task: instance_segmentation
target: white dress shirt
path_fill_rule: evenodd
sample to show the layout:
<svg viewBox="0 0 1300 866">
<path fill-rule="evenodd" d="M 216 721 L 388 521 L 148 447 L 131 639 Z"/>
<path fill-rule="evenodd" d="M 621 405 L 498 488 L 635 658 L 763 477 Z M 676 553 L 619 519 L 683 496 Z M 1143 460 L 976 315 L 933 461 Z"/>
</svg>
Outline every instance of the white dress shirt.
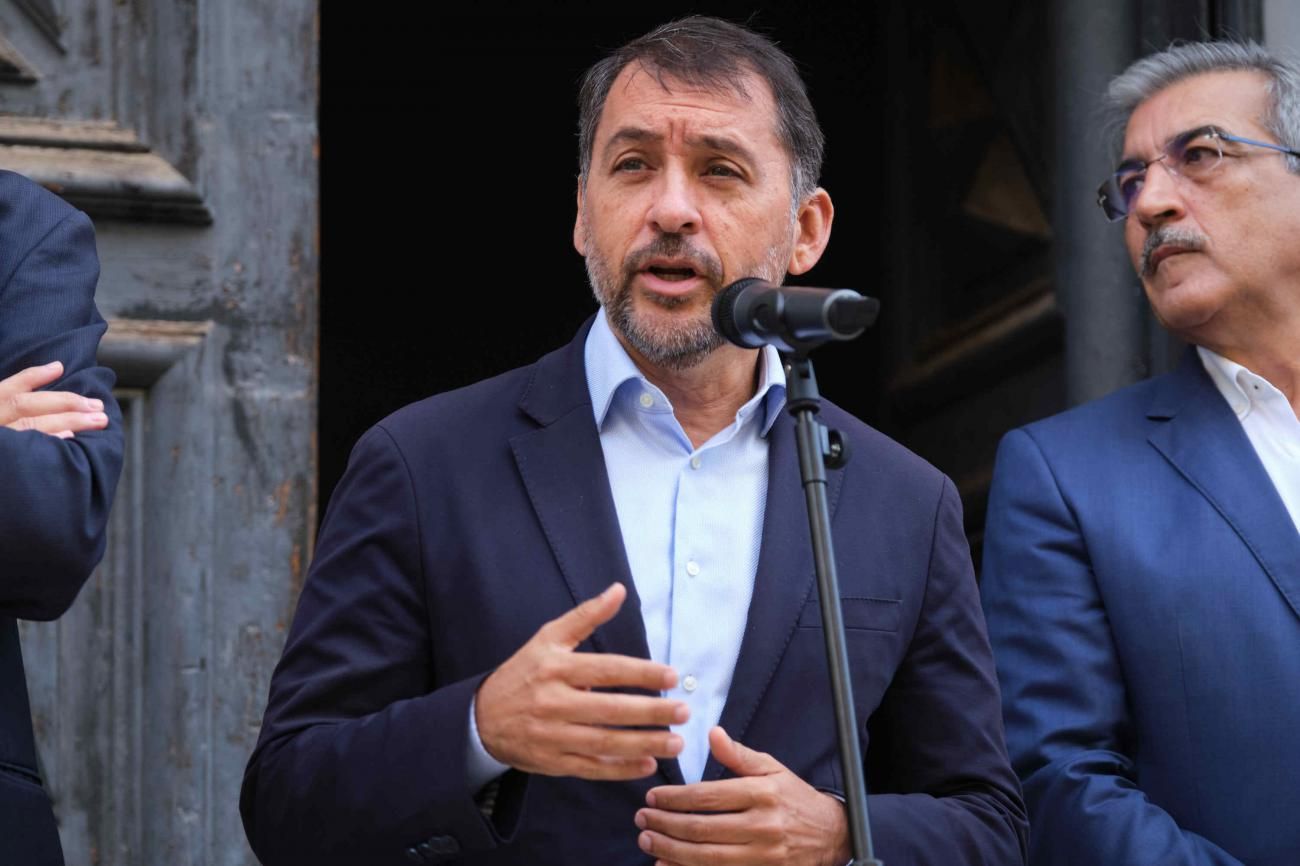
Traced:
<svg viewBox="0 0 1300 866">
<path fill-rule="evenodd" d="M 720 719 L 739 653 L 758 565 L 768 479 L 768 433 L 785 405 L 785 376 L 778 352 L 771 346 L 763 348 L 756 394 L 739 409 L 733 422 L 696 449 L 682 428 L 665 394 L 644 378 L 613 333 L 602 310 L 595 319 L 584 348 L 587 383 L 629 567 L 639 600 L 651 659 L 674 667 L 679 678 L 677 687 L 665 695 L 688 704 L 690 719 L 672 728 L 684 738 L 684 748 L 678 759 L 685 782 L 700 781 L 709 753 L 707 733 Z M 468 772 L 472 792 L 509 768 L 488 755 L 478 735 L 471 702 Z"/>
<path fill-rule="evenodd" d="M 1199 345 L 1197 350 L 1204 367 L 1218 389 L 1236 415 L 1296 527 L 1300 532 L 1300 422 L 1287 397 L 1267 380 L 1246 368 Z"/>
</svg>

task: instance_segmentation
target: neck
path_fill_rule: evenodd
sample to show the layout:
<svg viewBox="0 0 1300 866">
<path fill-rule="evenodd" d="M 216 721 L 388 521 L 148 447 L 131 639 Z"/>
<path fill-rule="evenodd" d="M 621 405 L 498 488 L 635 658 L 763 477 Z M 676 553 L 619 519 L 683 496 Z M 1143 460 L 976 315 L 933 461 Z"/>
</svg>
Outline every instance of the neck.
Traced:
<svg viewBox="0 0 1300 866">
<path fill-rule="evenodd" d="M 1262 330 L 1253 335 L 1248 344 L 1216 346 L 1207 344 L 1207 347 L 1226 358 L 1239 364 L 1267 380 L 1285 395 L 1296 415 L 1300 418 L 1300 347 L 1300 335 L 1293 334 L 1288 337 L 1274 333 L 1274 329 Z"/>
<path fill-rule="evenodd" d="M 632 348 L 624 344 L 630 357 L 645 377 L 662 391 L 672 404 L 675 416 L 696 449 L 734 421 L 737 412 L 756 392 L 759 375 L 760 352 L 729 345 L 720 346 L 697 364 L 687 369 L 667 369 L 651 364 Z"/>
</svg>

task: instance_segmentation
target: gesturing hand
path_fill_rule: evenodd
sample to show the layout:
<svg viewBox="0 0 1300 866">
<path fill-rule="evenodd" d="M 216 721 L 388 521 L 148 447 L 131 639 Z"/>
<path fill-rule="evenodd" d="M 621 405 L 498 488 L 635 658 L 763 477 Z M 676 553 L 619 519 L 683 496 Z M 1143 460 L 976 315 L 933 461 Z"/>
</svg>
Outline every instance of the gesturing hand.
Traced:
<svg viewBox="0 0 1300 866">
<path fill-rule="evenodd" d="M 43 366 L 28 368 L 0 381 L 0 425 L 13 429 L 37 431 L 61 438 L 71 438 L 76 432 L 106 428 L 108 423 L 102 401 L 67 392 L 37 390 L 55 381 L 63 374 L 63 365 L 56 361 Z"/>
<path fill-rule="evenodd" d="M 677 678 L 672 668 L 649 660 L 611 654 L 577 653 L 573 650 L 599 626 L 613 618 L 626 598 L 626 588 L 618 583 L 547 624 L 481 684 L 475 702 L 475 720 L 481 740 L 488 753 L 501 762 L 526 772 L 597 779 L 634 779 L 655 773 L 657 757 L 675 757 L 684 746 L 681 737 L 662 728 L 687 721 L 688 709 L 684 703 L 660 697 L 596 692 L 595 687 L 632 687 L 655 691 L 673 688 Z"/>
<path fill-rule="evenodd" d="M 680 786 L 658 786 L 647 793 L 647 807 L 638 811 L 635 821 L 641 831 L 638 842 L 643 850 L 657 858 L 657 865 L 696 866 L 700 864 L 779 864 L 793 866 L 843 866 L 852 856 L 845 806 L 836 799 L 813 788 L 771 756 L 750 749 L 731 739 L 721 727 L 714 727 L 709 734 L 711 750 L 717 760 L 740 777 Z"/>
</svg>

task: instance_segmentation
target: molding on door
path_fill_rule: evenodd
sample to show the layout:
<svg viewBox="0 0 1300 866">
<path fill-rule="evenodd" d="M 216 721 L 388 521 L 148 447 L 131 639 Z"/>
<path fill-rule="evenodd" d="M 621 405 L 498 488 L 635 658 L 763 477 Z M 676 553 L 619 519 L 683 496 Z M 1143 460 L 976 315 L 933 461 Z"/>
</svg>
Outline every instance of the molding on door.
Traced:
<svg viewBox="0 0 1300 866">
<path fill-rule="evenodd" d="M 0 164 L 36 181 L 94 217 L 115 219 L 209 225 L 213 222 L 212 213 L 194 185 L 174 167 L 137 138 L 133 132 L 110 122 L 0 116 Z"/>
</svg>

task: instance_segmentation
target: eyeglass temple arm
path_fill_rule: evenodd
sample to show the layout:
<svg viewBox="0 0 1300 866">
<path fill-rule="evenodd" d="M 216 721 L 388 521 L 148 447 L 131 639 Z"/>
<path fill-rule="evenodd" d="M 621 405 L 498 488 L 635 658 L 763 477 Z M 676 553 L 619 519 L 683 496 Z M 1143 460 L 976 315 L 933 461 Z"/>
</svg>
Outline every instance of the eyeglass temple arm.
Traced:
<svg viewBox="0 0 1300 866">
<path fill-rule="evenodd" d="M 1280 152 L 1295 157 L 1300 158 L 1300 151 L 1281 145 L 1269 142 L 1265 142 L 1242 137 L 1227 133 L 1219 132 L 1219 137 L 1228 141 L 1262 147 Z"/>
</svg>

